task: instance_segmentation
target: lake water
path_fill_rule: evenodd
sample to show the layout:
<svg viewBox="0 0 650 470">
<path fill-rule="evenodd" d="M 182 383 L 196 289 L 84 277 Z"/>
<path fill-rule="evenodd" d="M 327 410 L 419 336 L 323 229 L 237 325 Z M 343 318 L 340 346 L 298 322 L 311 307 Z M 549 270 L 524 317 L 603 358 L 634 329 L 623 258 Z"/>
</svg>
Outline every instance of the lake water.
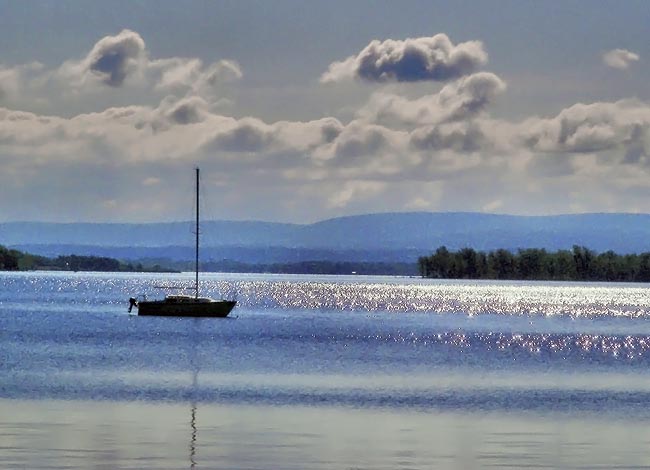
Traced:
<svg viewBox="0 0 650 470">
<path fill-rule="evenodd" d="M 439 281 L 401 278 L 205 274 L 203 286 L 204 295 L 236 297 L 239 303 L 229 319 L 191 319 L 140 317 L 127 314 L 129 296 L 143 293 L 155 298 L 157 284 L 191 284 L 193 274 L 0 273 L 0 469 L 323 469 L 650 468 L 650 291 L 646 285 Z"/>
</svg>

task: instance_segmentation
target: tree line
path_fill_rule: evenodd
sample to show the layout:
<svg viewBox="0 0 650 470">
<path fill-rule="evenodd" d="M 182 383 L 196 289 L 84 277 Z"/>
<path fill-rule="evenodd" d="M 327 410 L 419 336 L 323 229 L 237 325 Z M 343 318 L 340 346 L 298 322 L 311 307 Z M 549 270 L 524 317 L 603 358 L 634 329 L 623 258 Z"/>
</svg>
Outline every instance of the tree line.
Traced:
<svg viewBox="0 0 650 470">
<path fill-rule="evenodd" d="M 0 245 L 0 271 L 18 271 L 42 269 L 72 271 L 125 272 L 165 272 L 170 270 L 157 265 L 146 267 L 139 263 L 135 264 L 127 263 L 108 257 L 88 256 L 68 255 L 51 258 L 41 256 L 10 249 Z"/>
<path fill-rule="evenodd" d="M 442 246 L 429 256 L 419 257 L 418 266 L 420 276 L 430 278 L 475 279 L 534 280 L 648 282 L 650 282 L 650 253 L 620 255 L 610 251 L 599 253 L 582 246 L 575 245 L 571 250 L 561 250 L 550 252 L 543 249 L 520 249 L 514 253 L 504 249 L 493 250 L 487 253 L 468 248 L 453 252 Z"/>
</svg>

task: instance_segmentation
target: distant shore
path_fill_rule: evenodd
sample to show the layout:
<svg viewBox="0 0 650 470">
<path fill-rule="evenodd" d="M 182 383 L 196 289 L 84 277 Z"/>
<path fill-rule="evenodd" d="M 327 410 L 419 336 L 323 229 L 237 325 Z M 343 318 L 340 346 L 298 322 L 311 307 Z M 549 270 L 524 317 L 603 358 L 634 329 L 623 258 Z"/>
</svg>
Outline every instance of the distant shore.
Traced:
<svg viewBox="0 0 650 470">
<path fill-rule="evenodd" d="M 551 252 L 541 249 L 521 249 L 514 253 L 502 249 L 488 252 L 476 251 L 471 248 L 465 248 L 458 251 L 449 251 L 446 247 L 442 246 L 429 256 L 421 257 L 418 262 L 419 274 L 426 278 L 466 279 L 523 280 L 559 281 L 630 282 L 650 282 L 650 252 L 620 255 L 610 251 L 598 253 L 585 247 L 575 245 L 572 250 L 562 250 Z"/>
<path fill-rule="evenodd" d="M 616 282 L 650 282 L 650 252 L 620 255 L 611 251 L 599 253 L 582 246 L 575 245 L 572 250 L 559 250 L 554 252 L 533 248 L 523 249 L 513 252 L 503 249 L 485 252 L 467 248 L 451 252 L 443 245 L 430 255 L 420 257 L 417 263 L 401 262 L 377 262 L 317 260 L 279 263 L 248 263 L 232 260 L 208 261 L 201 263 L 200 270 L 206 272 L 290 274 L 420 276 L 424 278 L 453 279 L 572 281 Z M 160 259 L 122 260 L 108 257 L 69 255 L 53 257 L 41 256 L 10 249 L 0 245 L 0 271 L 33 271 L 37 270 L 115 272 L 176 273 L 195 269 L 192 262 Z"/>
<path fill-rule="evenodd" d="M 17 250 L 12 250 L 0 245 L 0 271 L 31 271 L 35 270 L 64 271 L 85 271 L 108 272 L 179 272 L 173 269 L 156 264 L 152 265 L 145 265 L 137 263 L 126 262 L 107 257 L 87 256 L 69 255 L 52 258 L 25 253 Z"/>
</svg>

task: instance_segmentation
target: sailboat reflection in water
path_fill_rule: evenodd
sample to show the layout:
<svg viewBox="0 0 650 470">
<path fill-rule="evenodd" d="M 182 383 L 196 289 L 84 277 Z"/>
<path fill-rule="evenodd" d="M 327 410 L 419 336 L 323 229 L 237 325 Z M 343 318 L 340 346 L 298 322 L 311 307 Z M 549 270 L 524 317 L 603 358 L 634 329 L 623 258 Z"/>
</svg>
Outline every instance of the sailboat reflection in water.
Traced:
<svg viewBox="0 0 650 470">
<path fill-rule="evenodd" d="M 196 209 L 195 232 L 196 236 L 195 241 L 195 281 L 193 289 L 195 292 L 195 296 L 187 295 L 168 295 L 162 300 L 139 300 L 135 297 L 130 298 L 129 312 L 131 312 L 133 307 L 138 307 L 138 315 L 161 316 L 202 317 L 227 317 L 236 304 L 235 300 L 214 299 L 199 296 L 199 191 L 199 168 L 196 168 Z"/>
<path fill-rule="evenodd" d="M 193 379 L 191 393 L 191 417 L 190 421 L 191 431 L 191 435 L 189 447 L 190 455 L 190 468 L 193 469 L 196 467 L 196 455 L 197 433 L 196 419 L 197 405 L 197 398 L 196 396 L 198 388 L 198 375 L 199 369 L 198 364 L 196 361 L 196 348 L 193 347 L 191 356 Z"/>
</svg>

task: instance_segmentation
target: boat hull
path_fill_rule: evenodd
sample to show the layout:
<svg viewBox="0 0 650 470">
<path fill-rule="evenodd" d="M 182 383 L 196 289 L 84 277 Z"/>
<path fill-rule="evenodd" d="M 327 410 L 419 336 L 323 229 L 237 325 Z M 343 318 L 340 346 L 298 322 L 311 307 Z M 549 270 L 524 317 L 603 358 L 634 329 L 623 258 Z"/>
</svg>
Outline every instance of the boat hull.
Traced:
<svg viewBox="0 0 650 470">
<path fill-rule="evenodd" d="M 236 304 L 236 301 L 222 300 L 218 300 L 210 302 L 194 302 L 172 303 L 162 300 L 158 301 L 142 301 L 138 303 L 138 316 L 160 316 L 195 317 L 205 317 L 222 318 L 227 317 Z"/>
</svg>

